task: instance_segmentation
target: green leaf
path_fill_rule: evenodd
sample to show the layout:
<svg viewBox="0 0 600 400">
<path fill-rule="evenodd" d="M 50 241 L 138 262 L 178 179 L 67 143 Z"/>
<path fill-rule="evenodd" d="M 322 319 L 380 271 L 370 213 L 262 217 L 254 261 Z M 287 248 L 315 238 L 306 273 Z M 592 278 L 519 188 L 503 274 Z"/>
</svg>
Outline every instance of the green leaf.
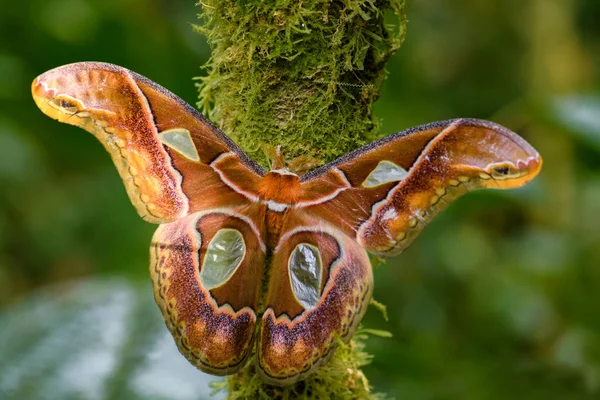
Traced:
<svg viewBox="0 0 600 400">
<path fill-rule="evenodd" d="M 392 333 L 388 331 L 375 329 L 361 328 L 356 333 L 357 335 L 361 334 L 365 334 L 385 338 L 389 338 L 394 337 Z"/>
<path fill-rule="evenodd" d="M 80 281 L 40 291 L 0 311 L 0 398 L 4 400 L 41 399 L 83 399 L 87 400 L 116 399 L 134 400 L 139 399 L 191 400 L 220 399 L 224 396 L 211 397 L 210 383 L 221 379 L 203 373 L 193 367 L 179 354 L 152 298 L 152 290 L 148 285 L 140 286 L 121 279 Z"/>
</svg>

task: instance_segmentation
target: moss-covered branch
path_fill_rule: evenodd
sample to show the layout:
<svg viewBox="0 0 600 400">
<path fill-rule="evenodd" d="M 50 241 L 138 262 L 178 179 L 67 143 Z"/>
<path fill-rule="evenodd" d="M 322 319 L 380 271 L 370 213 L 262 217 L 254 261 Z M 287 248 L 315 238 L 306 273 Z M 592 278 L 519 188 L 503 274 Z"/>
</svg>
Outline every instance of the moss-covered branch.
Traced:
<svg viewBox="0 0 600 400">
<path fill-rule="evenodd" d="M 290 163 L 290 168 L 299 172 L 332 160 L 366 143 L 378 135 L 378 122 L 372 114 L 372 105 L 379 96 L 381 85 L 385 77 L 385 62 L 400 47 L 405 31 L 404 0 L 276 0 L 206 0 L 201 3 L 203 24 L 195 28 L 206 35 L 214 51 L 207 67 L 209 74 L 200 81 L 200 108 L 262 166 L 269 169 L 275 146 L 281 146 L 282 153 Z M 286 388 L 266 386 L 256 372 L 254 360 L 241 372 L 227 379 L 229 399 L 376 399 L 382 396 L 372 394 L 361 368 L 371 360 L 363 350 L 364 335 L 346 345 L 341 342 L 332 360 L 308 379 Z M 384 25 L 385 15 L 393 12 L 400 22 L 392 30 Z"/>
<path fill-rule="evenodd" d="M 300 155 L 306 164 L 328 162 L 356 148 L 378 135 L 378 123 L 372 113 L 372 104 L 378 97 L 385 74 L 385 63 L 402 42 L 405 30 L 404 0 L 277 0 L 207 0 L 202 3 L 204 24 L 195 28 L 206 35 L 213 50 L 206 77 L 201 79 L 199 107 L 261 165 L 268 167 L 268 145 L 279 145 L 288 161 Z M 395 30 L 388 29 L 384 23 L 385 14 L 391 10 L 400 20 Z"/>
<path fill-rule="evenodd" d="M 360 399 L 377 400 L 382 400 L 386 398 L 383 394 L 372 393 L 369 383 L 361 368 L 369 363 L 372 357 L 364 351 L 364 342 L 367 335 L 357 334 L 349 344 L 345 344 L 340 341 L 333 358 L 325 365 L 307 379 L 290 386 L 282 387 L 271 386 L 264 384 L 260 375 L 256 372 L 254 359 L 239 373 L 230 377 L 222 384 L 218 384 L 217 388 L 229 390 L 227 400 L 257 400 L 292 399 L 321 400 L 325 399 L 340 400 L 356 400 Z"/>
</svg>

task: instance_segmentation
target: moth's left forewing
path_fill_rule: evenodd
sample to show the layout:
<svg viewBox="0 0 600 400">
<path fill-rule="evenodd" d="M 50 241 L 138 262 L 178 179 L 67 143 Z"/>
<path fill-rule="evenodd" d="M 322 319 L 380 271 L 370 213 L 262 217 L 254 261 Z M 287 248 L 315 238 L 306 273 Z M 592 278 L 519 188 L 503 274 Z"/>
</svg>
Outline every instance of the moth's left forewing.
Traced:
<svg viewBox="0 0 600 400">
<path fill-rule="evenodd" d="M 372 274 L 368 256 L 358 243 L 340 231 L 317 220 L 304 220 L 307 222 L 285 232 L 273 254 L 268 289 L 265 302 L 266 308 L 261 321 L 257 353 L 259 369 L 268 383 L 286 385 L 303 379 L 329 359 L 335 348 L 335 338 L 340 337 L 343 341 L 348 341 L 366 310 L 372 289 Z"/>
<path fill-rule="evenodd" d="M 183 192 L 188 196 L 190 213 L 215 207 L 237 206 L 256 199 L 258 188 L 258 177 L 265 172 L 252 160 L 230 139 L 201 114 L 163 87 L 138 74 L 131 72 L 132 76 L 140 90 L 148 101 L 160 139 L 171 159 L 174 167 L 183 177 L 181 184 Z"/>
<path fill-rule="evenodd" d="M 32 84 L 32 96 L 41 111 L 60 122 L 78 126 L 92 133 L 104 146 L 109 153 L 124 183 L 130 198 L 142 218 L 155 223 L 172 220 L 188 214 L 188 201 L 180 186 L 181 176 L 172 166 L 168 155 L 160 142 L 148 103 L 129 71 L 114 65 L 99 63 L 77 63 L 56 68 L 37 77 Z"/>
<path fill-rule="evenodd" d="M 258 181 L 264 172 L 219 130 L 195 110 L 169 91 L 141 76 L 122 67 L 105 63 L 83 62 L 58 67 L 37 77 L 32 84 L 32 95 L 39 108 L 47 115 L 62 122 L 78 126 L 92 133 L 106 148 L 122 178 L 131 201 L 144 219 L 154 223 L 170 222 L 197 211 L 210 208 L 248 204 L 255 196 Z"/>
</svg>

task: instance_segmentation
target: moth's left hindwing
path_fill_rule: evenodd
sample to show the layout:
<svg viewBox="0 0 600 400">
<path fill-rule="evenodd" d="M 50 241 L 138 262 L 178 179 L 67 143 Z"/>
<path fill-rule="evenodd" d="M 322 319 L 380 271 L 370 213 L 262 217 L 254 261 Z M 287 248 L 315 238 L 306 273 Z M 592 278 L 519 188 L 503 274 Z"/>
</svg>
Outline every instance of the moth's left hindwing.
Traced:
<svg viewBox="0 0 600 400">
<path fill-rule="evenodd" d="M 266 247 L 261 237 L 264 229 L 260 220 L 255 221 L 231 209 L 215 209 L 195 213 L 174 222 L 161 225 L 155 233 L 151 250 L 151 275 L 154 285 L 155 299 L 160 308 L 181 352 L 190 362 L 206 372 L 219 375 L 231 374 L 242 368 L 251 352 L 257 316 L 256 311 L 258 306 L 260 285 L 264 269 Z"/>
</svg>

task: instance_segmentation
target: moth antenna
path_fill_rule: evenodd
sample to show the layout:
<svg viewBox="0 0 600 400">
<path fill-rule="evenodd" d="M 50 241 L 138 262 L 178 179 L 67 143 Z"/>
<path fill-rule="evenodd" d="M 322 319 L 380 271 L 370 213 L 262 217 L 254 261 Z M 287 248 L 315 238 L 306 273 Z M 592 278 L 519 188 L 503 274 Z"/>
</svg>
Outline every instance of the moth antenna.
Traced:
<svg viewBox="0 0 600 400">
<path fill-rule="evenodd" d="M 281 147 L 279 144 L 276 149 L 276 153 L 272 163 L 272 170 L 279 170 L 285 168 L 285 163 L 283 155 L 282 157 Z"/>
</svg>

